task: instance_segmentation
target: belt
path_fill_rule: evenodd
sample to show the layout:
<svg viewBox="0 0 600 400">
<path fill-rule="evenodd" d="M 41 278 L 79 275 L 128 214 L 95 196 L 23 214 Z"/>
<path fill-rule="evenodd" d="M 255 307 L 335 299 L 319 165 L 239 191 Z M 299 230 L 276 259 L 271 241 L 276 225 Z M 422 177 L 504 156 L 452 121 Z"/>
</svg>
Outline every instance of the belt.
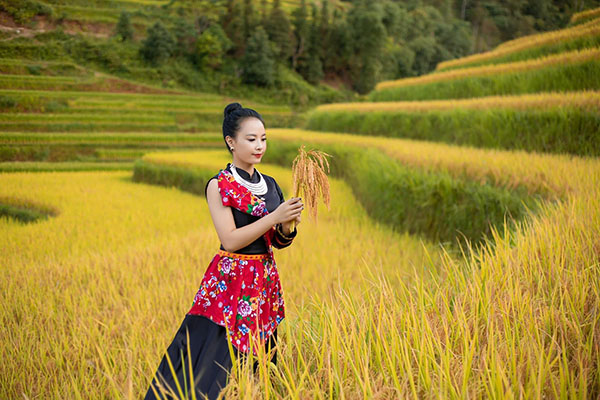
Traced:
<svg viewBox="0 0 600 400">
<path fill-rule="evenodd" d="M 246 254 L 230 252 L 219 249 L 217 254 L 219 255 L 242 260 L 259 260 L 266 259 L 270 256 L 269 255 L 268 253 L 254 254 Z"/>
</svg>

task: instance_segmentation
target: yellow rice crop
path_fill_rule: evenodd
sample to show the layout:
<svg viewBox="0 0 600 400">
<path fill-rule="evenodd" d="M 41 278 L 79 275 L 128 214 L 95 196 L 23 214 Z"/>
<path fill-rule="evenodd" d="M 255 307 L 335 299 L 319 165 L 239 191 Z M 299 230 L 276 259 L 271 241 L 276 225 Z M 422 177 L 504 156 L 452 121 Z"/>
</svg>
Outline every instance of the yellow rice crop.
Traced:
<svg viewBox="0 0 600 400">
<path fill-rule="evenodd" d="M 573 14 L 570 20 L 570 23 L 575 23 L 580 20 L 585 19 L 600 17 L 600 7 L 576 13 Z"/>
<path fill-rule="evenodd" d="M 548 92 L 532 94 L 497 96 L 492 96 L 470 99 L 435 100 L 425 101 L 401 101 L 379 102 L 361 102 L 335 103 L 320 105 L 315 108 L 316 112 L 351 111 L 368 112 L 383 111 L 397 111 L 416 112 L 438 110 L 467 109 L 481 110 L 490 109 L 517 109 L 521 110 L 532 109 L 543 109 L 569 107 L 591 110 L 600 110 L 600 91 L 574 91 L 572 92 Z"/>
<path fill-rule="evenodd" d="M 278 366 L 261 364 L 256 376 L 236 370 L 224 394 L 231 399 L 296 398 L 543 398 L 590 397 L 599 383 L 597 378 L 600 273 L 600 161 L 580 158 L 473 149 L 395 139 L 276 129 L 268 131 L 269 140 L 300 140 L 310 145 L 322 141 L 380 147 L 404 162 L 475 176 L 478 167 L 483 175 L 493 171 L 544 180 L 565 195 L 561 203 L 549 206 L 515 233 L 498 232 L 495 247 L 455 259 L 408 235 L 399 235 L 371 221 L 345 184 L 333 178 L 331 211 L 322 210 L 318 228 L 304 218 L 293 246 L 276 253 L 286 301 L 286 318 L 280 328 Z M 46 222 L 21 226 L 0 217 L 0 258 L 3 269 L 0 333 L 3 337 L 0 397 L 86 398 L 101 397 L 139 399 L 184 314 L 218 243 L 204 199 L 172 189 L 129 182 L 130 173 L 108 173 L 0 174 L 1 196 L 19 199 L 39 199 L 60 213 Z M 218 171 L 228 159 L 224 150 L 149 154 L 144 159 Z M 287 194 L 291 191 L 291 170 L 264 165 L 259 170 L 275 177 Z"/>
<path fill-rule="evenodd" d="M 485 76 L 533 70 L 556 65 L 581 63 L 587 61 L 600 59 L 600 48 L 591 48 L 557 54 L 529 60 L 507 63 L 492 65 L 485 65 L 439 72 L 412 78 L 407 78 L 381 82 L 376 85 L 375 90 L 381 90 L 391 88 L 410 86 L 442 81 L 478 76 Z"/>
<path fill-rule="evenodd" d="M 580 38 L 600 35 L 600 18 L 579 25 L 564 29 L 526 36 L 502 43 L 493 50 L 456 59 L 441 62 L 436 66 L 436 71 L 440 71 L 452 67 L 460 66 L 501 57 L 512 53 L 553 43 L 558 41 L 571 40 Z"/>
<path fill-rule="evenodd" d="M 58 215 L 43 222 L 24 225 L 0 217 L 0 261 L 4 278 L 0 281 L 1 297 L 0 355 L 4 361 L 0 364 L 0 398 L 139 398 L 147 386 L 162 354 L 189 306 L 210 260 L 218 249 L 218 242 L 205 199 L 176 189 L 130 182 L 130 172 L 39 173 L 0 174 L 0 196 L 13 199 L 34 199 L 58 210 Z M 325 300 L 343 288 L 357 295 L 364 281 L 362 274 L 385 274 L 392 282 L 406 281 L 439 268 L 441 253 L 436 247 L 408 234 L 399 234 L 372 221 L 354 197 L 350 188 L 339 180 L 331 179 L 332 210 L 321 210 L 318 228 L 305 216 L 298 228 L 299 234 L 291 248 L 275 252 L 286 301 L 287 323 L 293 326 L 300 319 L 311 320 L 305 309 L 311 293 Z M 180 163 L 209 168 L 216 173 L 225 166 L 227 152 L 193 152 L 153 155 L 155 160 L 181 158 Z M 275 177 L 288 198 L 291 191 L 292 176 L 289 169 L 263 165 L 259 170 Z M 352 236 L 339 235 L 352 231 Z"/>
</svg>

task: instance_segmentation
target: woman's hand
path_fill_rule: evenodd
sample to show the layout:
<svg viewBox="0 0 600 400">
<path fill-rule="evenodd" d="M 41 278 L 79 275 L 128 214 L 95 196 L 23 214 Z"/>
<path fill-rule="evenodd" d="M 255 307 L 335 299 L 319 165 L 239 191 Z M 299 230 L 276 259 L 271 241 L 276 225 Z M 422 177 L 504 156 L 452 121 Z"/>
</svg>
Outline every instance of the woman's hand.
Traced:
<svg viewBox="0 0 600 400">
<path fill-rule="evenodd" d="M 299 216 L 295 219 L 294 220 L 282 223 L 282 229 L 285 235 L 286 234 L 287 235 L 292 233 L 292 231 L 291 227 L 292 221 L 295 221 L 295 227 L 296 227 L 300 224 L 301 220 L 301 215 L 297 215 Z"/>
<path fill-rule="evenodd" d="M 292 220 L 300 221 L 299 220 L 302 211 L 304 207 L 300 197 L 293 197 L 280 204 L 272 213 L 275 219 L 275 223 L 282 223 L 285 228 L 286 224 L 288 227 Z"/>
</svg>

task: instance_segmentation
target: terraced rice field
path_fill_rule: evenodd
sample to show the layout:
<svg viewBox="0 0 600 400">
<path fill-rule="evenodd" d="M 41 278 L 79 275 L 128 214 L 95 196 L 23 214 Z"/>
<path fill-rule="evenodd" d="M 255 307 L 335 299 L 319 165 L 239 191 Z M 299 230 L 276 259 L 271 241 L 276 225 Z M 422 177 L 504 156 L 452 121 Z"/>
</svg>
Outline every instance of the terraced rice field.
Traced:
<svg viewBox="0 0 600 400">
<path fill-rule="evenodd" d="M 301 144 L 327 151 L 332 155 L 330 211 L 320 205 L 318 224 L 304 215 L 294 245 L 275 253 L 284 293 L 286 316 L 279 329 L 278 365 L 262 363 L 255 375 L 246 368 L 235 368 L 224 394 L 229 398 L 259 399 L 266 398 L 597 398 L 600 394 L 600 273 L 600 179 L 597 57 L 570 63 L 575 54 L 596 54 L 598 46 L 571 47 L 576 33 L 594 27 L 593 12 L 574 18 L 573 27 L 499 46 L 496 55 L 454 61 L 454 67 L 396 84 L 413 91 L 392 101 L 323 105 L 302 116 L 283 106 L 270 106 L 208 94 L 179 93 L 105 76 L 64 62 L 42 63 L 25 58 L 0 60 L 0 263 L 3 267 L 0 337 L 0 398 L 138 398 L 147 390 L 150 378 L 191 302 L 209 262 L 219 245 L 203 193 L 204 183 L 230 160 L 219 129 L 224 105 L 235 100 L 264 114 L 269 148 L 258 170 L 276 178 L 287 199 L 292 188 L 291 162 Z M 90 18 L 107 18 L 115 4 L 160 6 L 160 0 L 93 2 L 107 10 Z M 523 92 L 514 83 L 570 74 L 574 77 L 554 80 L 552 91 L 530 85 Z M 430 99 L 431 83 L 460 83 L 439 100 Z M 462 76 L 467 68 L 495 72 L 486 86 L 477 75 Z M 552 36 L 554 53 L 535 53 L 530 49 L 548 47 Z M 529 50 L 532 59 L 501 58 Z M 74 3 L 70 12 L 85 13 L 84 3 Z M 474 88 L 469 95 L 455 94 L 466 87 Z"/>
</svg>

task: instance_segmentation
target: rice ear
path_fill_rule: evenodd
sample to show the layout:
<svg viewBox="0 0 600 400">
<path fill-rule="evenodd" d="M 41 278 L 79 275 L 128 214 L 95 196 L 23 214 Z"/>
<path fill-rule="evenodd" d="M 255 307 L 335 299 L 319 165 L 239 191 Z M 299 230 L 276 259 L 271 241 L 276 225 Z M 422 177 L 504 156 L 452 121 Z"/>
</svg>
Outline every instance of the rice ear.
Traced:
<svg viewBox="0 0 600 400">
<path fill-rule="evenodd" d="M 292 162 L 293 188 L 294 196 L 298 197 L 301 191 L 303 193 L 304 201 L 313 220 L 317 223 L 317 207 L 319 192 L 329 211 L 330 207 L 330 190 L 327 174 L 330 170 L 327 158 L 332 156 L 324 152 L 317 150 L 311 150 L 306 152 L 304 144 L 298 149 L 299 153 Z M 292 222 L 292 230 L 294 225 Z"/>
</svg>

